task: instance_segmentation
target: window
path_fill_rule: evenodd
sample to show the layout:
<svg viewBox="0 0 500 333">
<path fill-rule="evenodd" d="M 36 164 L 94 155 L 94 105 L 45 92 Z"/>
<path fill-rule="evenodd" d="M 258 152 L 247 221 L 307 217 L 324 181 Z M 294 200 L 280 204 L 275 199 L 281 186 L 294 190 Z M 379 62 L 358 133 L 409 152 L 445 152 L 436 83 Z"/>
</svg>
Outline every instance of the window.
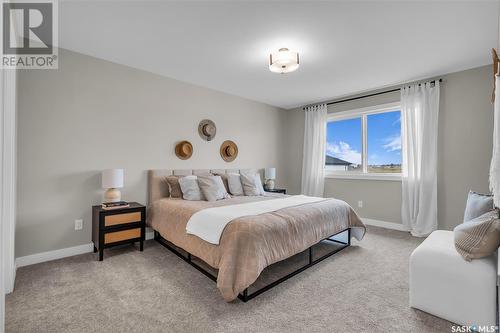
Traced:
<svg viewBox="0 0 500 333">
<path fill-rule="evenodd" d="M 333 121 L 329 121 L 327 125 L 327 139 L 326 150 L 325 167 L 327 171 L 345 171 L 362 172 L 362 118 L 359 117 L 349 119 Z"/>
<path fill-rule="evenodd" d="M 401 141 L 402 137 L 401 126 L 401 112 L 398 104 L 390 104 L 376 107 L 331 114 L 327 126 L 327 134 L 325 168 L 326 176 L 369 177 L 378 176 L 383 178 L 396 177 L 400 176 L 402 172 L 401 163 Z"/>
</svg>

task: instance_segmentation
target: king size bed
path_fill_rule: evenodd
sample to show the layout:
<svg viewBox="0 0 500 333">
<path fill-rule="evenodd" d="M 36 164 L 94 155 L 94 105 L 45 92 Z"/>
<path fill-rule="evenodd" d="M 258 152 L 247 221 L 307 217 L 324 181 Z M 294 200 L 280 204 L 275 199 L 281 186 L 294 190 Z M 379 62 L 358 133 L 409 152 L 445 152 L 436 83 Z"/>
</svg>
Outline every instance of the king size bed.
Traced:
<svg viewBox="0 0 500 333">
<path fill-rule="evenodd" d="M 170 190 L 165 178 L 172 175 L 184 176 L 200 174 L 248 173 L 259 172 L 259 170 L 149 170 L 148 175 L 148 224 L 155 232 L 155 239 L 180 257 L 217 282 L 217 286 L 226 302 L 237 298 L 246 301 L 350 245 L 350 238 L 363 239 L 365 227 L 352 208 L 345 202 L 330 198 L 317 198 L 302 196 L 266 195 L 262 196 L 234 196 L 227 199 L 215 201 L 193 201 L 170 198 Z M 250 294 L 248 288 L 254 283 L 265 268 L 273 264 L 291 257 L 304 251 L 309 251 L 309 259 L 306 265 Z M 333 250 L 317 258 L 313 258 L 312 246 L 324 240 L 338 244 Z M 202 266 L 195 263 L 194 258 L 200 259 L 216 271 L 216 276 Z M 345 234 L 344 241 L 332 236 Z M 226 218 L 225 224 L 220 222 Z"/>
</svg>

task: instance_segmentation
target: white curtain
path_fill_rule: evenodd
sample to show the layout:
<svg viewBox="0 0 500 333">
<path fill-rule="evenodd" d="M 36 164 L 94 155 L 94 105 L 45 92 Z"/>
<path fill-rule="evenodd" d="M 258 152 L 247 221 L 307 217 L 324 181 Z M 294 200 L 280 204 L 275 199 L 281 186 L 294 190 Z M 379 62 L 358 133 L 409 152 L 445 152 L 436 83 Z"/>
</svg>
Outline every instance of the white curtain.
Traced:
<svg viewBox="0 0 500 333">
<path fill-rule="evenodd" d="M 433 86 L 430 82 L 420 85 L 406 86 L 401 89 L 401 114 L 403 135 L 402 156 L 403 169 L 402 192 L 402 220 L 414 236 L 421 237 L 426 236 L 437 229 L 437 143 L 440 88 L 438 79 Z"/>
<path fill-rule="evenodd" d="M 301 186 L 303 195 L 322 197 L 324 189 L 324 169 L 325 157 L 326 135 L 327 109 L 326 103 L 305 108 L 305 127 L 303 153 L 302 178 L 302 182 Z"/>
<path fill-rule="evenodd" d="M 494 110 L 494 114 L 493 145 L 493 149 L 491 162 L 490 167 L 490 190 L 492 191 L 494 199 L 494 203 L 496 207 L 500 207 L 500 78 L 497 74 L 495 77 L 495 93 Z"/>
</svg>

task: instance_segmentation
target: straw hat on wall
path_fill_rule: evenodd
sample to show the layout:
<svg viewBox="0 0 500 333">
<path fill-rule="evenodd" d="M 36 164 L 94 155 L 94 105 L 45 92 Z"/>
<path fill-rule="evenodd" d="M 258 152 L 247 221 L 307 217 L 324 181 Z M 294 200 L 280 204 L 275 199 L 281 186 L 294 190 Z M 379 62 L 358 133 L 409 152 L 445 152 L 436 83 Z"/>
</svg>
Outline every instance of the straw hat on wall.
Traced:
<svg viewBox="0 0 500 333">
<path fill-rule="evenodd" d="M 220 150 L 220 154 L 221 156 L 224 161 L 229 162 L 234 161 L 238 154 L 238 148 L 236 144 L 232 141 L 230 140 L 225 140 L 221 145 Z"/>
<path fill-rule="evenodd" d="M 193 152 L 193 148 L 192 144 L 188 141 L 180 141 L 175 147 L 175 153 L 177 157 L 183 160 L 187 160 L 191 157 Z"/>
<path fill-rule="evenodd" d="M 201 138 L 207 141 L 210 141 L 214 139 L 216 134 L 216 127 L 215 123 L 211 120 L 207 119 L 203 119 L 199 124 L 198 129 L 199 134 Z"/>
</svg>

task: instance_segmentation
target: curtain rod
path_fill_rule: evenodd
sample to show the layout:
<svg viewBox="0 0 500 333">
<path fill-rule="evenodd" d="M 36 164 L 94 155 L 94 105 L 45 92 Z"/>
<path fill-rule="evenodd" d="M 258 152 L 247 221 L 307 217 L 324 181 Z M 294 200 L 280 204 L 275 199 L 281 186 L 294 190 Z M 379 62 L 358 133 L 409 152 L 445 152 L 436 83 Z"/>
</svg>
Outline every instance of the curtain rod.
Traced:
<svg viewBox="0 0 500 333">
<path fill-rule="evenodd" d="M 388 90 L 369 94 L 356 97 L 348 98 L 340 100 L 330 102 L 326 103 L 327 105 L 331 105 L 361 99 L 370 97 L 389 93 L 399 91 L 402 89 L 400 88 L 396 88 L 394 89 Z M 436 83 L 436 79 L 429 82 L 432 83 Z M 437 81 L 441 82 L 443 81 L 440 77 Z M 421 86 L 422 83 L 419 83 L 418 86 Z"/>
</svg>

